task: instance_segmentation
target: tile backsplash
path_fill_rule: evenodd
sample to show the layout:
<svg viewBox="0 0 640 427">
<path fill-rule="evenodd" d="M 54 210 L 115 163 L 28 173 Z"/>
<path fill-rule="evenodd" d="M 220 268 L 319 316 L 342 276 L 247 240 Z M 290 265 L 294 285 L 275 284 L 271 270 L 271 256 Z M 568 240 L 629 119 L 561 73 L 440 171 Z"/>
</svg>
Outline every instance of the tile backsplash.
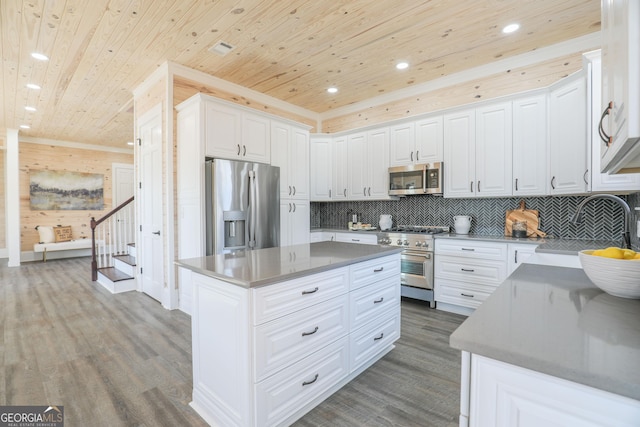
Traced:
<svg viewBox="0 0 640 427">
<path fill-rule="evenodd" d="M 518 208 L 521 198 L 459 199 L 451 199 L 434 196 L 410 196 L 391 201 L 316 202 L 311 203 L 311 228 L 346 228 L 350 211 L 361 214 L 362 222 L 377 225 L 380 214 L 392 214 L 394 226 L 410 224 L 441 226 L 449 226 L 453 231 L 453 215 L 470 215 L 473 219 L 470 233 L 500 236 L 504 234 L 505 216 L 507 210 Z M 571 239 L 620 240 L 623 230 L 623 209 L 612 200 L 598 199 L 589 202 L 585 207 L 583 213 L 583 222 L 578 225 L 570 224 L 569 219 L 585 196 L 524 197 L 527 209 L 539 210 L 540 227 L 549 237 Z M 636 213 L 633 208 L 640 205 L 640 192 L 625 196 L 619 196 L 631 206 L 632 214 L 630 219 L 632 242 L 636 248 L 639 242 L 636 236 Z"/>
</svg>

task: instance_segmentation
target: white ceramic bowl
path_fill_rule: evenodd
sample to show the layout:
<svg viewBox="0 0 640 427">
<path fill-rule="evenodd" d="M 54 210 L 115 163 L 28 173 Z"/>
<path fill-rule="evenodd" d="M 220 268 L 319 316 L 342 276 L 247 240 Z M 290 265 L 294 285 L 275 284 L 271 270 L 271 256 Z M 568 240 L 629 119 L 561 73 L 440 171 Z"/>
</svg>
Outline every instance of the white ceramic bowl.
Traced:
<svg viewBox="0 0 640 427">
<path fill-rule="evenodd" d="M 598 287 L 607 293 L 614 296 L 625 298 L 640 299 L 640 260 L 626 260 L 609 258 L 592 255 L 593 250 L 584 250 L 579 252 L 579 258 L 584 271 L 591 281 Z"/>
</svg>

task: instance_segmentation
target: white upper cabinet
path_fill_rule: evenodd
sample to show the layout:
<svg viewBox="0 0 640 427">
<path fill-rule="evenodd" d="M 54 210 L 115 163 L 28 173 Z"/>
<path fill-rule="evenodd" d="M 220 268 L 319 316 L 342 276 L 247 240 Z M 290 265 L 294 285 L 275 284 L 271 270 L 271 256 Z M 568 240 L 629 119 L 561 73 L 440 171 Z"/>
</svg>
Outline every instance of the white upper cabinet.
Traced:
<svg viewBox="0 0 640 427">
<path fill-rule="evenodd" d="M 601 32 L 603 37 L 602 44 L 602 96 L 600 112 L 605 111 L 611 102 L 612 108 L 603 123 L 603 131 L 612 139 L 610 144 L 602 146 L 602 154 L 601 171 L 615 173 L 624 168 L 640 168 L 640 96 L 640 3 L 636 0 L 602 0 Z"/>
<path fill-rule="evenodd" d="M 387 127 L 364 132 L 359 132 L 347 136 L 347 155 L 349 168 L 348 173 L 348 189 L 347 193 L 350 200 L 378 200 L 389 199 L 388 190 L 388 173 L 389 163 L 388 159 L 389 145 L 389 131 Z"/>
<path fill-rule="evenodd" d="M 588 188 L 588 178 L 589 168 L 587 164 L 587 117 L 586 77 L 584 72 L 578 72 L 553 85 L 549 97 L 549 137 L 550 141 L 549 150 L 549 182 L 551 195 L 585 193 Z"/>
<path fill-rule="evenodd" d="M 205 156 L 238 160 L 253 161 L 270 164 L 270 122 L 269 118 L 243 110 L 239 108 L 210 100 L 201 95 L 201 99 L 205 102 Z"/>
<path fill-rule="evenodd" d="M 585 55 L 588 78 L 588 85 L 587 89 L 590 96 L 590 101 L 587 106 L 588 107 L 589 135 L 591 150 L 591 192 L 619 192 L 640 191 L 640 173 L 627 173 L 615 174 L 601 173 L 601 153 L 604 146 L 604 141 L 600 138 L 598 128 L 601 116 L 600 105 L 602 104 L 601 87 L 601 59 L 598 50 Z"/>
<path fill-rule="evenodd" d="M 548 147 L 547 130 L 547 93 L 540 94 L 513 100 L 513 179 L 512 193 L 515 196 L 544 196 L 547 192 L 547 151 Z"/>
<path fill-rule="evenodd" d="M 511 195 L 512 163 L 512 119 L 511 102 L 501 102 L 486 105 L 476 109 L 470 109 L 444 115 L 444 173 L 445 177 L 444 190 L 445 197 L 495 197 Z"/>
<path fill-rule="evenodd" d="M 416 163 L 431 163 L 443 161 L 443 141 L 444 137 L 443 124 L 443 115 L 434 116 L 419 120 L 415 123 L 416 145 Z"/>
<path fill-rule="evenodd" d="M 349 198 L 348 190 L 349 170 L 348 145 L 346 136 L 334 138 L 333 143 L 333 170 L 332 174 L 333 178 L 333 183 L 332 200 L 348 200 Z"/>
<path fill-rule="evenodd" d="M 310 145 L 310 201 L 329 201 L 333 200 L 333 159 L 332 155 L 333 151 L 333 146 L 331 136 L 316 136 L 311 138 Z"/>
<path fill-rule="evenodd" d="M 427 163 L 442 162 L 443 153 L 443 118 L 441 114 L 416 121 L 391 126 L 389 131 L 390 133 L 390 166 L 398 166 Z"/>
<path fill-rule="evenodd" d="M 309 190 L 309 169 L 300 165 L 309 165 L 309 135 L 307 130 L 284 123 L 276 121 L 272 121 L 271 126 L 271 141 L 272 165 L 280 167 L 280 195 L 281 199 L 295 199 L 308 200 L 310 195 Z"/>
<path fill-rule="evenodd" d="M 475 135 L 475 109 L 466 110 L 445 115 L 443 124 L 444 128 L 444 197 L 473 197 L 475 193 L 475 152 L 476 146 Z"/>
<path fill-rule="evenodd" d="M 512 183 L 512 107 L 510 101 L 486 105 L 476 110 L 476 196 L 492 197 L 501 196 L 510 196 Z"/>
</svg>

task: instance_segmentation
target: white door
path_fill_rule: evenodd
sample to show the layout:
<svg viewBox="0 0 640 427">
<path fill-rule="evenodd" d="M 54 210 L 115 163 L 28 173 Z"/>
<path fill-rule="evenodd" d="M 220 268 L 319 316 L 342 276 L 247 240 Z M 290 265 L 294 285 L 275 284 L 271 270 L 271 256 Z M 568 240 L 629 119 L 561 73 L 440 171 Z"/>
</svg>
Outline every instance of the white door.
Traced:
<svg viewBox="0 0 640 427">
<path fill-rule="evenodd" d="M 476 196 L 494 197 L 501 196 L 512 196 L 512 109 L 511 102 L 502 102 L 481 107 L 476 110 L 476 189 Z"/>
<path fill-rule="evenodd" d="M 140 249 L 139 253 L 142 291 L 157 300 L 161 301 L 164 278 L 164 246 L 162 232 L 162 145 L 161 108 L 155 108 L 142 116 L 138 124 L 140 163 L 140 202 Z"/>
<path fill-rule="evenodd" d="M 426 118 L 415 123 L 416 141 L 416 163 L 431 163 L 443 161 L 443 116 L 440 115 L 432 117 Z"/>
<path fill-rule="evenodd" d="M 368 141 L 366 151 L 367 157 L 368 174 L 367 197 L 378 199 L 385 199 L 389 198 L 388 194 L 389 188 L 389 175 L 388 171 L 389 165 L 389 136 L 388 127 L 368 132 Z"/>
<path fill-rule="evenodd" d="M 444 115 L 444 165 L 445 183 L 444 187 L 445 197 L 475 197 L 475 191 L 475 124 L 475 109 Z"/>
<path fill-rule="evenodd" d="M 514 196 L 535 195 L 541 196 L 547 194 L 547 119 L 546 94 L 541 94 L 513 100 L 513 184 L 512 188 Z"/>
</svg>

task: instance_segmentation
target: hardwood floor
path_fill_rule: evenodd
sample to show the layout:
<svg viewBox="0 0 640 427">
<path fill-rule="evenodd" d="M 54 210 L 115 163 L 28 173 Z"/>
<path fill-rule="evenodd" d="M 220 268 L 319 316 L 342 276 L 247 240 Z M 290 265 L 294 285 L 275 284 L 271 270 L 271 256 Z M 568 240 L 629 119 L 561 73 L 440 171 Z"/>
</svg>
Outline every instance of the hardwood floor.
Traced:
<svg viewBox="0 0 640 427">
<path fill-rule="evenodd" d="M 88 257 L 45 262 L 27 263 L 18 268 L 0 267 L 0 367 L 0 405 L 64 405 L 66 426 L 203 426 L 207 424 L 189 407 L 192 389 L 190 317 L 178 310 L 168 311 L 150 297 L 136 291 L 114 296 L 91 281 Z M 459 408 L 460 354 L 447 346 L 449 336 L 465 317 L 429 309 L 425 305 L 409 301 L 402 301 L 402 337 L 393 351 L 297 422 L 295 426 L 456 426 Z"/>
</svg>

